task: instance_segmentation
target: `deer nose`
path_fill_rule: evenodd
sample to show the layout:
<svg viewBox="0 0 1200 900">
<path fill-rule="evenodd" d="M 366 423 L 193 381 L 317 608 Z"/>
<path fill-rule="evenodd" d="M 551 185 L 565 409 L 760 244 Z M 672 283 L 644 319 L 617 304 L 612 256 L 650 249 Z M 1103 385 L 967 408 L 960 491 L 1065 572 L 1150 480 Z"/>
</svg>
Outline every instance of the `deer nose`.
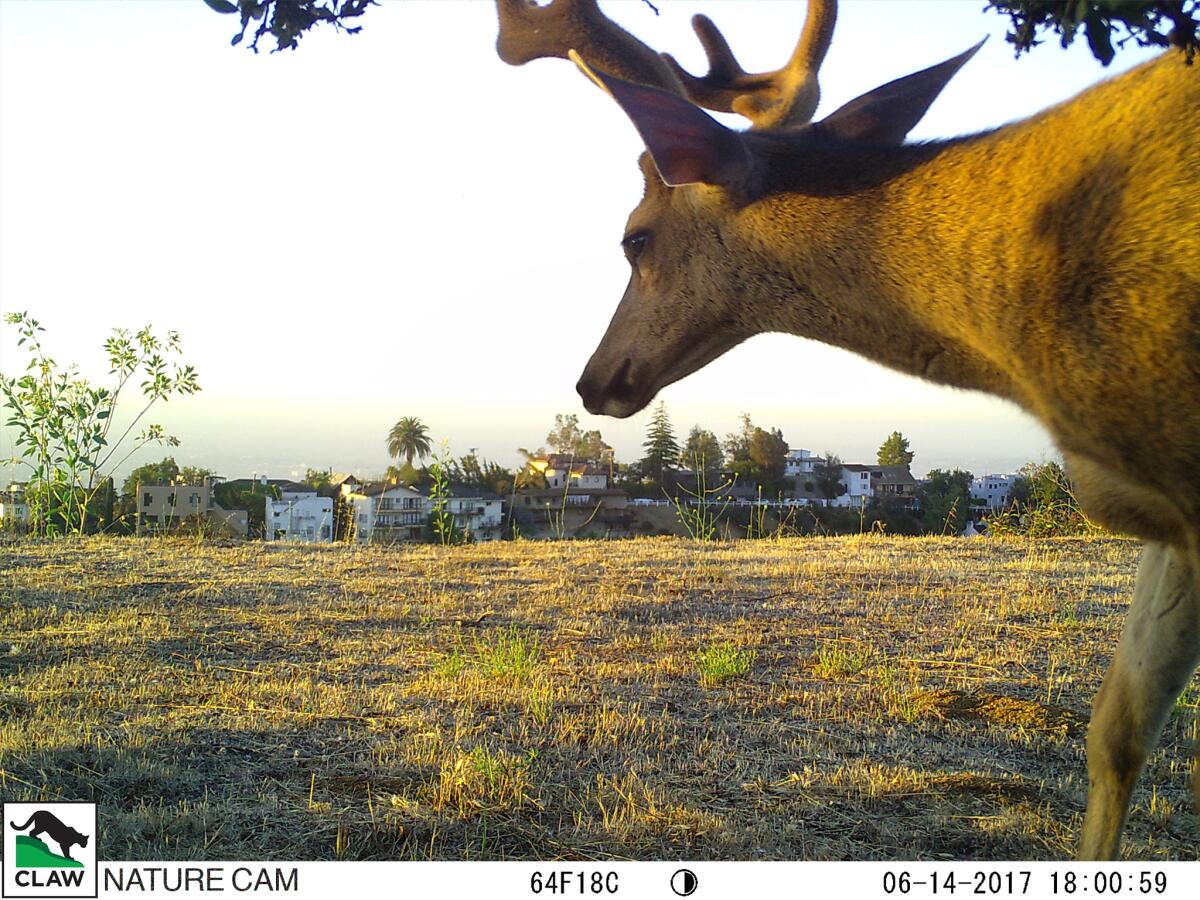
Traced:
<svg viewBox="0 0 1200 900">
<path fill-rule="evenodd" d="M 576 385 L 576 390 L 583 402 L 584 407 L 589 413 L 598 414 L 599 410 L 602 405 L 602 400 L 599 396 L 600 392 L 593 381 L 587 377 L 586 372 L 579 380 Z"/>
<path fill-rule="evenodd" d="M 602 414 L 608 400 L 626 400 L 637 390 L 630 375 L 633 365 L 631 358 L 626 357 L 609 377 L 593 373 L 591 364 L 587 367 L 578 382 L 576 388 L 588 412 L 594 414 Z"/>
</svg>

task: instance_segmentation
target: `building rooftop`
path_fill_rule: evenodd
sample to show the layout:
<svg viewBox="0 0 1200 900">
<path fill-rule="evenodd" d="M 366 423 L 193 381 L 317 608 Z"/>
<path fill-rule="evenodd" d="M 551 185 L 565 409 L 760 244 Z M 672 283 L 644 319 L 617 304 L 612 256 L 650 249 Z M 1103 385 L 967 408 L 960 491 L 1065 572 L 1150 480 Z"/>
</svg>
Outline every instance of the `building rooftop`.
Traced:
<svg viewBox="0 0 1200 900">
<path fill-rule="evenodd" d="M 424 497 L 423 493 L 415 488 L 386 482 L 370 482 L 366 483 L 358 482 L 359 486 L 354 492 L 360 495 L 371 496 L 377 496 L 389 491 L 397 491 L 417 496 Z"/>
<path fill-rule="evenodd" d="M 872 469 L 872 475 L 873 479 L 886 484 L 915 484 L 916 480 L 912 475 L 908 465 L 888 465 L 884 466 L 877 466 Z"/>
<path fill-rule="evenodd" d="M 460 484 L 452 484 L 448 486 L 448 491 L 450 496 L 458 499 L 478 499 L 488 502 L 495 502 L 501 499 L 499 495 L 494 492 Z"/>
<path fill-rule="evenodd" d="M 316 488 L 306 483 L 291 481 L 283 481 L 277 482 L 273 481 L 271 482 L 283 492 L 294 493 L 317 493 Z"/>
</svg>

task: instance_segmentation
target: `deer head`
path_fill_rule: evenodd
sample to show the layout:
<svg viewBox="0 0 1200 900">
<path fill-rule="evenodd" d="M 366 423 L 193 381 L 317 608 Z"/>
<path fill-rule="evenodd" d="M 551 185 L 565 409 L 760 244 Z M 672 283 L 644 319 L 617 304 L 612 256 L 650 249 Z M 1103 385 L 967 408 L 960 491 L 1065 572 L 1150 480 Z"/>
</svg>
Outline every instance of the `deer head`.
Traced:
<svg viewBox="0 0 1200 900">
<path fill-rule="evenodd" d="M 782 163 L 801 164 L 807 154 L 816 165 L 810 172 L 788 172 L 790 193 L 824 195 L 839 188 L 820 169 L 820 161 L 837 155 L 839 144 L 886 146 L 900 144 L 951 77 L 978 48 L 865 94 L 818 123 L 809 122 L 819 99 L 817 72 L 829 46 L 836 16 L 834 0 L 811 0 L 802 34 L 786 66 L 772 73 L 745 73 L 714 23 L 702 15 L 692 21 L 711 64 L 707 76 L 693 77 L 667 55 L 660 56 L 601 14 L 594 0 L 559 0 L 542 7 L 520 0 L 499 0 L 501 57 L 514 65 L 542 56 L 569 57 L 626 112 L 648 148 L 640 163 L 646 180 L 643 200 L 630 215 L 621 244 L 632 269 L 629 285 L 603 338 L 576 386 L 589 412 L 626 417 L 645 407 L 662 388 L 694 372 L 753 335 L 779 327 L 767 310 L 746 299 L 753 282 L 761 283 L 771 266 L 756 253 L 759 237 L 747 209 L 776 189 Z M 751 130 L 739 133 L 720 124 L 700 107 L 745 115 Z M 797 223 L 792 237 L 803 244 L 805 223 Z"/>
</svg>

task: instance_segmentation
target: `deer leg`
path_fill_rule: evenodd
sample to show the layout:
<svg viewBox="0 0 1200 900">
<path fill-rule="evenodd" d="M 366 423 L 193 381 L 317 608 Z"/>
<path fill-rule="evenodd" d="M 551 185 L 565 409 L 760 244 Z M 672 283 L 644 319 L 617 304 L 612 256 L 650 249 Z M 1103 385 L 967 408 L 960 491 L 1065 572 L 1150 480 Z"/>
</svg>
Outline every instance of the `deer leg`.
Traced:
<svg viewBox="0 0 1200 900">
<path fill-rule="evenodd" d="M 1177 697 L 1200 660 L 1200 590 L 1186 556 L 1168 545 L 1152 542 L 1145 546 L 1137 575 L 1134 595 L 1118 648 L 1094 702 L 1087 742 L 1089 778 L 1088 802 L 1079 852 L 1080 859 L 1107 859 L 1116 858 L 1132 789 Z"/>
</svg>

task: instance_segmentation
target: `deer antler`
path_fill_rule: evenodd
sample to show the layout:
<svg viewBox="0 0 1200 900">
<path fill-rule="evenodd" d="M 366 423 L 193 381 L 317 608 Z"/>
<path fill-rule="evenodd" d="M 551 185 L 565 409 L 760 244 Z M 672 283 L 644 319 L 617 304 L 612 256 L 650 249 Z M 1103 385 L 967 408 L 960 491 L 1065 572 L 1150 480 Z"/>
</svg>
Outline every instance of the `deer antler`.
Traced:
<svg viewBox="0 0 1200 900">
<path fill-rule="evenodd" d="M 710 68 L 707 75 L 698 78 L 685 71 L 670 54 L 661 54 L 690 99 L 697 104 L 716 111 L 737 113 L 750 120 L 755 130 L 785 128 L 809 122 L 820 100 L 817 73 L 830 44 L 836 20 L 837 0 L 809 0 L 806 21 L 797 45 L 785 67 L 771 72 L 749 74 L 741 68 L 722 34 L 708 17 L 699 14 L 693 18 L 693 26 L 706 52 Z"/>
<path fill-rule="evenodd" d="M 567 59 L 569 50 L 574 49 L 592 66 L 622 79 L 663 89 L 681 96 L 685 94 L 678 80 L 662 56 L 601 13 L 596 0 L 555 0 L 543 6 L 529 0 L 497 0 L 500 29 L 497 41 L 497 51 L 502 60 L 511 65 L 521 65 L 534 59 L 548 57 Z"/>
</svg>

